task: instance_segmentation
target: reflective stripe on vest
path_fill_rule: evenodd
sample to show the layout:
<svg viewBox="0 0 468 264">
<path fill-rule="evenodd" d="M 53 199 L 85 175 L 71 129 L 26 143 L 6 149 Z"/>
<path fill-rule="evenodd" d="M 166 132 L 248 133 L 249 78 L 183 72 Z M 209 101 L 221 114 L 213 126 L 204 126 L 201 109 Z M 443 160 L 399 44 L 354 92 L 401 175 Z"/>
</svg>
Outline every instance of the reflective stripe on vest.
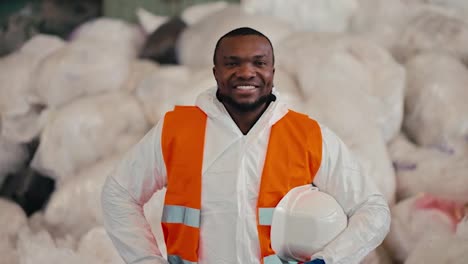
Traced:
<svg viewBox="0 0 468 264">
<path fill-rule="evenodd" d="M 266 264 L 286 264 L 284 263 L 292 264 L 296 264 L 299 262 L 293 261 L 289 261 L 281 260 L 278 256 L 274 255 L 270 255 L 263 258 L 263 263 Z"/>
<path fill-rule="evenodd" d="M 200 224 L 200 210 L 182 206 L 165 205 L 163 211 L 162 218 L 161 222 L 166 223 L 175 223 L 184 224 L 184 225 L 198 228 Z"/>
<path fill-rule="evenodd" d="M 169 263 L 196 263 L 198 259 L 200 214 L 201 206 L 201 189 L 204 142 L 207 116 L 198 107 L 176 107 L 175 110 L 166 114 L 162 134 L 162 150 L 167 171 L 167 187 L 162 225 L 169 257 Z M 286 263 L 297 263 L 283 261 L 279 259 L 271 248 L 270 234 L 273 212 L 275 207 L 284 195 L 290 190 L 295 187 L 312 183 L 314 177 L 321 163 L 322 141 L 320 127 L 316 122 L 305 115 L 290 111 L 285 116 L 272 126 L 261 179 L 257 207 L 257 226 L 261 255 L 260 259 L 263 264 Z"/>
<path fill-rule="evenodd" d="M 269 207 L 271 208 L 258 208 L 258 213 L 259 225 L 267 226 L 271 226 L 272 222 L 273 214 L 275 208 L 273 207 Z"/>
<path fill-rule="evenodd" d="M 174 255 L 168 255 L 168 262 L 171 264 L 196 264 L 199 262 L 193 262 L 182 259 L 180 256 Z"/>
</svg>

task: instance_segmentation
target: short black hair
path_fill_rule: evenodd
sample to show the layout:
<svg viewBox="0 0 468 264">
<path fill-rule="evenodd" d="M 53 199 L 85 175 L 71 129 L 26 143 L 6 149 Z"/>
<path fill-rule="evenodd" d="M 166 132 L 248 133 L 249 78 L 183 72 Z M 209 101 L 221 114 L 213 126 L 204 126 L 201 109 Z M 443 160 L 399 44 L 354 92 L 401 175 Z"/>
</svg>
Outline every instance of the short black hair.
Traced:
<svg viewBox="0 0 468 264">
<path fill-rule="evenodd" d="M 213 64 L 216 65 L 216 60 L 217 52 L 219 48 L 221 41 L 225 38 L 239 36 L 245 36 L 254 35 L 262 37 L 266 39 L 270 45 L 272 51 L 273 63 L 274 64 L 275 59 L 274 55 L 273 46 L 269 38 L 262 33 L 252 28 L 248 27 L 241 27 L 230 31 L 221 37 L 220 38 L 217 42 L 215 48 L 213 58 Z"/>
</svg>

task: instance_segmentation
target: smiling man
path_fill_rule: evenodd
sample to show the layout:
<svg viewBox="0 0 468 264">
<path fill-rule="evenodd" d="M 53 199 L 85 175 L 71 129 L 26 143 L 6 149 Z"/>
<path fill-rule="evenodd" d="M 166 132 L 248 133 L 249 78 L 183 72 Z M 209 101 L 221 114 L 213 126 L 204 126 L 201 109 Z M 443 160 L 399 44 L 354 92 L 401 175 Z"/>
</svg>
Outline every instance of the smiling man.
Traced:
<svg viewBox="0 0 468 264">
<path fill-rule="evenodd" d="M 131 150 L 108 178 L 103 188 L 102 199 L 105 226 L 111 239 L 126 263 L 217 264 L 274 264 L 287 263 L 275 254 L 270 241 L 271 213 L 280 200 L 294 187 L 311 184 L 334 197 L 348 217 L 348 227 L 322 250 L 307 258 L 307 263 L 348 264 L 359 263 L 367 254 L 381 243 L 389 229 L 390 215 L 387 203 L 370 178 L 365 175 L 346 146 L 331 130 L 305 115 L 289 110 L 273 87 L 275 69 L 273 48 L 268 38 L 252 28 L 238 28 L 221 37 L 215 48 L 213 73 L 218 86 L 200 94 L 194 106 L 175 107 Z M 167 249 L 167 258 L 163 258 L 143 211 L 143 206 L 155 192 L 167 188 L 161 222 Z"/>
</svg>

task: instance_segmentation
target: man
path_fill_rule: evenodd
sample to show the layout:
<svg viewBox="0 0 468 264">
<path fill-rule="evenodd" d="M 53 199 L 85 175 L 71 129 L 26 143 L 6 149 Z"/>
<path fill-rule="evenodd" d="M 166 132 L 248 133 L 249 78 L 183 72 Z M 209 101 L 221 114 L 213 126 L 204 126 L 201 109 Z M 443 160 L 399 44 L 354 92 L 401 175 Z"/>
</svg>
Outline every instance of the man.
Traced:
<svg viewBox="0 0 468 264">
<path fill-rule="evenodd" d="M 281 101 L 280 96 L 273 90 L 274 64 L 273 48 L 269 39 L 259 32 L 250 28 L 238 28 L 220 38 L 215 49 L 213 73 L 219 87 L 204 92 L 197 98 L 196 107 L 179 107 L 167 114 L 132 150 L 106 181 L 102 196 L 105 226 L 116 248 L 127 263 L 169 263 L 163 259 L 141 208 L 157 190 L 167 187 L 162 223 L 170 263 L 230 264 L 282 263 L 270 247 L 268 213 L 288 191 L 296 186 L 313 183 L 321 190 L 335 197 L 349 217 L 348 227 L 333 241 L 311 258 L 311 263 L 357 263 L 382 242 L 389 228 L 390 216 L 388 205 L 369 178 L 365 176 L 345 145 L 333 132 L 306 116 L 289 110 Z"/>
</svg>

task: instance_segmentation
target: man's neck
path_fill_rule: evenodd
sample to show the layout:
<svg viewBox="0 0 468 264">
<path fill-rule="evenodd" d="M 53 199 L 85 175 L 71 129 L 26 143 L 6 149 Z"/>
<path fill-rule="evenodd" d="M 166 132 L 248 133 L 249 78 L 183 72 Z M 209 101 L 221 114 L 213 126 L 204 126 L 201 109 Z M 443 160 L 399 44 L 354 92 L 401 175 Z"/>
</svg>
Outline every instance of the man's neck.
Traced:
<svg viewBox="0 0 468 264">
<path fill-rule="evenodd" d="M 265 111 L 270 103 L 271 102 L 268 102 L 255 109 L 251 111 L 243 112 L 245 111 L 240 111 L 232 106 L 228 104 L 223 103 L 223 104 L 231 117 L 238 127 L 243 134 L 246 135 L 255 124 L 261 116 Z"/>
</svg>

